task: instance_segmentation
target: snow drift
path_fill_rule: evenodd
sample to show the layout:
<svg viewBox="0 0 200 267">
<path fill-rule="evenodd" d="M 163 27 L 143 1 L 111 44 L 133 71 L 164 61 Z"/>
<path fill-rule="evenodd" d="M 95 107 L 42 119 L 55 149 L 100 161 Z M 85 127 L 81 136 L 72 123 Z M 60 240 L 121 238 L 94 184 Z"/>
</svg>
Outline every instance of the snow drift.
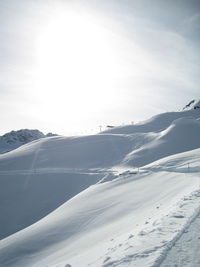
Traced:
<svg viewBox="0 0 200 267">
<path fill-rule="evenodd" d="M 152 141 L 138 149 L 133 151 L 125 158 L 124 163 L 133 166 L 140 167 L 146 165 L 159 159 L 170 155 L 194 149 L 200 147 L 200 121 L 195 119 L 185 117 L 187 118 L 181 118 L 174 121 L 172 123 L 168 128 L 161 132 L 157 134 L 153 141 Z"/>
</svg>

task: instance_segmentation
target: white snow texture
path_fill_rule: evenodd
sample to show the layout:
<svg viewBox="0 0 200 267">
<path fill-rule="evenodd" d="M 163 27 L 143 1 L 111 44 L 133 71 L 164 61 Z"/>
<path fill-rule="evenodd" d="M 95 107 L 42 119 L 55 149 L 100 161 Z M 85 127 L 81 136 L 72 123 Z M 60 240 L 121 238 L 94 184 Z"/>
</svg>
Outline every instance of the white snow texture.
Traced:
<svg viewBox="0 0 200 267">
<path fill-rule="evenodd" d="M 199 254 L 200 237 L 198 233 L 200 225 L 200 110 L 197 108 L 199 101 L 191 102 L 184 111 L 163 113 L 139 124 L 116 127 L 96 135 L 73 137 L 54 136 L 46 137 L 41 132 L 37 131 L 27 138 L 20 137 L 31 133 L 24 130 L 17 139 L 15 134 L 1 137 L 1 153 L 6 151 L 6 142 L 12 144 L 8 150 L 19 147 L 11 151 L 0 155 L 0 267 L 7 267 L 56 267 L 107 267 L 124 266 L 149 267 L 186 266 L 195 267 L 200 266 Z"/>
</svg>

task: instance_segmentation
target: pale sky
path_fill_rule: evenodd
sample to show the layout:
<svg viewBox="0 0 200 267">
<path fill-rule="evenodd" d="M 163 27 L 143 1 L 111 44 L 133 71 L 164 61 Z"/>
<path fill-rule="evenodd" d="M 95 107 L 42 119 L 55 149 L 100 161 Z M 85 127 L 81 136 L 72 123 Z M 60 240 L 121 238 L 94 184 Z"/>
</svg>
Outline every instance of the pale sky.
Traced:
<svg viewBox="0 0 200 267">
<path fill-rule="evenodd" d="M 200 0 L 194 0 L 70 0 L 0 0 L 0 118 L 1 124 L 0 135 L 9 131 L 27 128 L 32 129 L 39 129 L 45 133 L 50 132 L 66 135 L 98 132 L 99 126 L 128 124 L 140 121 L 162 112 L 179 110 L 191 100 L 200 97 Z"/>
</svg>

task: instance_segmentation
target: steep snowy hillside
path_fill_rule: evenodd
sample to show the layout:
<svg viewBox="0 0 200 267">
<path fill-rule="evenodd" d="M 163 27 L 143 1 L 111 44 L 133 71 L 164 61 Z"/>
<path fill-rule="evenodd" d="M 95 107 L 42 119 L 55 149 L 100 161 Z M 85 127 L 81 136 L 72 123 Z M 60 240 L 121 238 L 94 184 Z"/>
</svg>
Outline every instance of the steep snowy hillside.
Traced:
<svg viewBox="0 0 200 267">
<path fill-rule="evenodd" d="M 200 212 L 200 137 L 200 108 L 179 112 L 175 112 L 160 114 L 141 124 L 114 128 L 98 135 L 77 137 L 51 137 L 39 139 L 24 145 L 10 152 L 0 155 L 0 237 L 0 266 L 7 267 L 35 266 L 80 267 L 92 266 L 97 267 L 133 266 L 142 267 L 154 267 L 166 264 L 164 260 L 171 249 L 182 237 L 185 231 L 190 228 Z M 166 263 L 171 262 L 171 257 Z"/>
<path fill-rule="evenodd" d="M 0 136 L 0 153 L 5 153 L 14 149 L 22 145 L 32 141 L 35 140 L 46 137 L 53 136 L 55 135 L 50 133 L 46 135 L 45 135 L 41 132 L 37 130 L 21 129 L 23 130 L 13 131 L 12 131 L 3 135 L 4 136 Z"/>
</svg>

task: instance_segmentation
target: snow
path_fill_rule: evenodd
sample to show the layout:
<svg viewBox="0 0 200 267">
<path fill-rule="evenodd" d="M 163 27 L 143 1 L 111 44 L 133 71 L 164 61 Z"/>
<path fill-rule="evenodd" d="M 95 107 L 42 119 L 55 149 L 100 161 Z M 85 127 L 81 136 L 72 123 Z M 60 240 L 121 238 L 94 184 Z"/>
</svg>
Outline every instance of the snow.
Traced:
<svg viewBox="0 0 200 267">
<path fill-rule="evenodd" d="M 3 135 L 4 136 L 0 136 L 0 153 L 5 153 L 17 148 L 24 144 L 25 144 L 34 140 L 35 140 L 46 137 L 54 136 L 54 134 L 50 133 L 49 133 L 46 135 L 45 135 L 41 132 L 37 130 L 22 129 L 17 131 L 12 131 Z"/>
<path fill-rule="evenodd" d="M 200 123 L 198 119 L 200 115 L 200 109 L 177 112 L 161 114 L 141 124 L 116 128 L 97 135 L 77 137 L 64 137 L 58 136 L 39 139 L 24 145 L 13 151 L 0 155 L 0 207 L 1 217 L 0 266 L 7 267 L 31 266 L 38 267 L 51 266 L 64 267 L 68 266 L 79 267 L 91 266 L 95 267 L 134 266 L 140 267 L 173 266 L 198 266 L 199 262 L 197 257 L 199 242 L 198 238 L 193 238 L 195 231 L 198 233 L 200 208 Z"/>
<path fill-rule="evenodd" d="M 119 163 L 127 153 L 131 151 L 132 145 L 130 138 L 126 136 L 114 135 L 93 135 L 95 136 L 72 137 L 60 137 L 62 136 L 41 139 L 27 144 L 6 154 L 0 155 L 0 166 L 1 170 L 22 170 L 48 169 L 62 169 L 70 168 L 74 169 L 81 168 L 85 169 L 92 168 L 105 168 Z"/>
<path fill-rule="evenodd" d="M 171 123 L 177 119 L 185 117 L 191 117 L 195 119 L 196 119 L 200 118 L 200 113 L 199 109 L 194 110 L 192 109 L 193 110 L 189 110 L 178 112 L 168 112 L 157 115 L 153 117 L 148 120 L 132 125 L 127 125 L 113 128 L 100 133 L 121 134 L 126 134 L 141 133 L 158 132 L 162 131 L 171 125 Z"/>
<path fill-rule="evenodd" d="M 200 100 L 193 100 L 189 102 L 183 109 L 184 110 L 188 110 L 200 108 Z"/>
<path fill-rule="evenodd" d="M 20 230 L 42 218 L 57 207 L 72 197 L 92 184 L 96 183 L 103 179 L 111 179 L 113 175 L 110 171 L 104 168 L 113 166 L 119 162 L 127 152 L 131 151 L 131 143 L 128 138 L 121 136 L 116 136 L 96 135 L 98 136 L 74 137 L 69 138 L 65 137 L 53 137 L 40 139 L 22 146 L 17 149 L 5 154 L 0 155 L 0 206 L 2 218 L 0 233 L 1 238 Z"/>
<path fill-rule="evenodd" d="M 184 231 L 177 241 L 174 243 L 172 248 L 166 256 L 160 266 L 163 267 L 177 266 L 190 267 L 188 266 L 193 267 L 200 266 L 199 250 L 200 244 L 200 236 L 199 232 L 200 226 L 200 212 L 198 212 L 196 216 L 195 216 L 193 220 Z M 188 248 L 192 248 L 193 249 L 188 249 Z"/>
<path fill-rule="evenodd" d="M 172 123 L 169 127 L 155 136 L 153 140 L 140 148 L 131 152 L 125 159 L 124 162 L 129 165 L 136 166 L 143 166 L 166 156 L 194 149 L 200 146 L 200 121 L 195 119 L 186 117 L 187 118 L 181 118 L 174 121 Z"/>
</svg>

